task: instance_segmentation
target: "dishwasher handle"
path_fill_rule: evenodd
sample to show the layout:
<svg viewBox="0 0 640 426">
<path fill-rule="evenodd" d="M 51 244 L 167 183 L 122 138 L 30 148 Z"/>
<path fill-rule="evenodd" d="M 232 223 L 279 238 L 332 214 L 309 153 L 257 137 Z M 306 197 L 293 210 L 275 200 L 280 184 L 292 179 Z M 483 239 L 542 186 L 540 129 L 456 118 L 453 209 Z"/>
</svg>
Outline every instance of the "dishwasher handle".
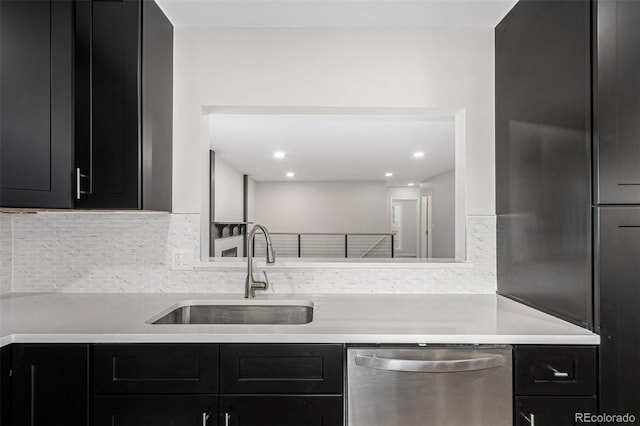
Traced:
<svg viewBox="0 0 640 426">
<path fill-rule="evenodd" d="M 494 368 L 502 366 L 505 360 L 505 356 L 498 354 L 486 354 L 478 357 L 462 359 L 440 360 L 415 360 L 387 358 L 367 355 L 356 355 L 355 360 L 356 365 L 363 367 L 389 371 L 406 372 L 431 373 L 439 373 L 458 372 L 473 371 Z"/>
</svg>

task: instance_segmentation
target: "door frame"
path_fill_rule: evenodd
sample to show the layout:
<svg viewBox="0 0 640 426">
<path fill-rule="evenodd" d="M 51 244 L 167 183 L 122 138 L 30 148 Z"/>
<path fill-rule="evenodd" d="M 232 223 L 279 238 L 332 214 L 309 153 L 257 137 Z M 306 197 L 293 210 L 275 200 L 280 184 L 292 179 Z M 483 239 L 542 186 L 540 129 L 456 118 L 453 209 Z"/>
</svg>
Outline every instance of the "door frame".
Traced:
<svg viewBox="0 0 640 426">
<path fill-rule="evenodd" d="M 424 258 L 433 258 L 433 238 L 432 193 L 431 191 L 423 193 L 421 196 L 420 217 L 420 255 Z"/>
</svg>

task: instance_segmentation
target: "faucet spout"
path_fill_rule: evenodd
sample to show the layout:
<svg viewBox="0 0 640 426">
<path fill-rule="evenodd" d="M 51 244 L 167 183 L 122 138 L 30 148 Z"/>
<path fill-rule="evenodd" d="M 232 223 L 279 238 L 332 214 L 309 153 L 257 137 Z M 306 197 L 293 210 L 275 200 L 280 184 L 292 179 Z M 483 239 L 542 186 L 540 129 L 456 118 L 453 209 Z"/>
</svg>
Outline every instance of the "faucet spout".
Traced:
<svg viewBox="0 0 640 426">
<path fill-rule="evenodd" d="M 251 242 L 257 232 L 261 231 L 265 237 L 266 243 L 266 264 L 275 264 L 275 253 L 273 249 L 269 232 L 264 225 L 256 224 L 250 231 L 247 237 L 247 276 L 245 282 L 245 298 L 255 298 L 255 290 L 268 290 L 269 284 L 266 272 L 264 272 L 265 280 L 263 281 L 255 280 L 253 273 L 253 245 Z"/>
</svg>

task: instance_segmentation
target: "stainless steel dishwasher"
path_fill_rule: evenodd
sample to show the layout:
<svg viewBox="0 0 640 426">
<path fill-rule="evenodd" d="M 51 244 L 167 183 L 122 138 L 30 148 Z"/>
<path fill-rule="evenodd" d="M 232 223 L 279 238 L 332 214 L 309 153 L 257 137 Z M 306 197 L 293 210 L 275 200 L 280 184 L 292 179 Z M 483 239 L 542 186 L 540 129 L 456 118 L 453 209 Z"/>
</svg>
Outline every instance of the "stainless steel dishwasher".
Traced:
<svg viewBox="0 0 640 426">
<path fill-rule="evenodd" d="M 512 425 L 512 351 L 510 346 L 436 346 L 432 347 L 394 348 L 349 348 L 347 359 L 347 426 L 493 426 Z"/>
</svg>

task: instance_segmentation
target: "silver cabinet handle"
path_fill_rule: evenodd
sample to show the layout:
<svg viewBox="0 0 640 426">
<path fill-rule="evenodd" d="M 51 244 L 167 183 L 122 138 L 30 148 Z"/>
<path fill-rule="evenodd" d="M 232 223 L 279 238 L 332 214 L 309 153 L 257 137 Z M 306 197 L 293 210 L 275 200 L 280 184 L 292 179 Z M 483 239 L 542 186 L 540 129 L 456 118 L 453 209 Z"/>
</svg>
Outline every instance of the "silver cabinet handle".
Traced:
<svg viewBox="0 0 640 426">
<path fill-rule="evenodd" d="M 553 372 L 553 376 L 557 378 L 565 378 L 569 377 L 569 373 L 560 371 L 551 366 L 552 365 L 547 365 L 548 368 Z"/>
<path fill-rule="evenodd" d="M 210 414 L 206 412 L 203 412 L 202 415 L 202 426 L 207 426 L 208 420 L 210 416 Z"/>
<path fill-rule="evenodd" d="M 434 361 L 428 360 L 413 360 L 385 358 L 374 356 L 356 355 L 355 360 L 356 365 L 363 367 L 392 371 L 414 372 L 427 373 L 438 373 L 472 371 L 498 367 L 503 365 L 505 360 L 504 355 L 486 355 L 475 358 L 463 359 L 441 360 Z"/>
<path fill-rule="evenodd" d="M 89 194 L 89 191 L 82 191 L 81 186 L 83 177 L 85 179 L 89 179 L 89 176 L 85 174 L 82 174 L 80 168 L 76 168 L 76 199 L 80 199 L 82 195 L 87 194 Z"/>
<path fill-rule="evenodd" d="M 223 426 L 230 426 L 231 424 L 231 414 L 227 413 L 225 413 L 225 425 Z"/>
<path fill-rule="evenodd" d="M 530 423 L 531 426 L 535 426 L 535 417 L 533 413 L 529 414 L 529 416 L 526 416 L 524 413 L 520 412 L 521 417 L 523 417 L 526 421 Z"/>
</svg>

